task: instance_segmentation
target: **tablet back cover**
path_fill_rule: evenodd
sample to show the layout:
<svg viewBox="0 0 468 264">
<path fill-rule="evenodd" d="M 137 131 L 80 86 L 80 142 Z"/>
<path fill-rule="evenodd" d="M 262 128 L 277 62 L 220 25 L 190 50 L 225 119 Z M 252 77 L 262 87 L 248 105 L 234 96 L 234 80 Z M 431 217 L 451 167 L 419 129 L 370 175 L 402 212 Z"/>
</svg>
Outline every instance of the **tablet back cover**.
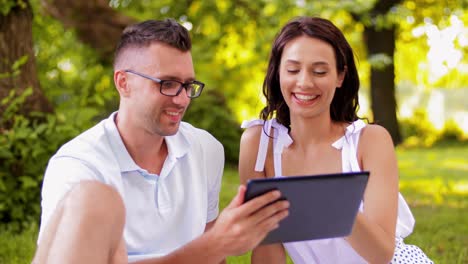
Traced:
<svg viewBox="0 0 468 264">
<path fill-rule="evenodd" d="M 282 194 L 282 199 L 287 199 L 290 203 L 289 214 L 287 218 L 280 222 L 280 227 L 270 232 L 261 244 L 298 241 L 339 237 L 347 236 L 351 233 L 352 227 L 360 205 L 368 179 L 369 172 L 359 172 L 319 175 L 299 176 L 295 176 L 261 179 L 253 179 L 248 182 L 245 202 L 257 196 L 274 189 L 279 189 Z"/>
</svg>

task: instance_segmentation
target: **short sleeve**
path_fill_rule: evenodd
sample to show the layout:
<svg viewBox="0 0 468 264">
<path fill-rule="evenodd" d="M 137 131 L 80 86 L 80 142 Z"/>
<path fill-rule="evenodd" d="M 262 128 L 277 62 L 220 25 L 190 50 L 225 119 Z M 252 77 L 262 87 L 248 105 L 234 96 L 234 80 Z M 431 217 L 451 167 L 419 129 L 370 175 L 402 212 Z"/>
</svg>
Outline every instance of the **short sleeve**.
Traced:
<svg viewBox="0 0 468 264">
<path fill-rule="evenodd" d="M 53 157 L 49 162 L 44 177 L 42 188 L 42 198 L 41 205 L 42 209 L 41 220 L 41 224 L 38 239 L 39 240 L 44 229 L 60 201 L 69 190 L 77 183 L 84 180 L 99 180 L 98 172 L 84 162 L 78 159 L 69 157 Z"/>
<path fill-rule="evenodd" d="M 206 155 L 206 164 L 208 175 L 207 173 L 208 181 L 207 179 L 208 184 L 207 188 L 208 192 L 207 217 L 207 223 L 212 221 L 216 219 L 218 215 L 219 211 L 219 196 L 221 185 L 222 177 L 224 169 L 224 149 L 221 143 L 216 140 L 210 144 L 206 145 L 210 147 L 205 147 Z"/>
</svg>

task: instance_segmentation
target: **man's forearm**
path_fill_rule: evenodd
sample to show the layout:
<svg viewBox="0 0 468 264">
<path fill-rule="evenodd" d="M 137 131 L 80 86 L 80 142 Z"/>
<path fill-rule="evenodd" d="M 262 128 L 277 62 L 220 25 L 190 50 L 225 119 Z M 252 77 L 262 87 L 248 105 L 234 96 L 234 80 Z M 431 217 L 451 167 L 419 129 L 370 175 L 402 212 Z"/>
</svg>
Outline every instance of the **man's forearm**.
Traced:
<svg viewBox="0 0 468 264">
<path fill-rule="evenodd" d="M 165 256 L 161 257 L 138 261 L 134 263 L 139 264 L 161 264 L 172 263 L 170 264 L 179 263 L 204 263 L 211 264 L 226 263 L 225 259 L 226 255 L 223 250 L 221 243 L 216 242 L 213 236 L 208 233 L 204 233 L 199 237 L 173 252 Z"/>
</svg>

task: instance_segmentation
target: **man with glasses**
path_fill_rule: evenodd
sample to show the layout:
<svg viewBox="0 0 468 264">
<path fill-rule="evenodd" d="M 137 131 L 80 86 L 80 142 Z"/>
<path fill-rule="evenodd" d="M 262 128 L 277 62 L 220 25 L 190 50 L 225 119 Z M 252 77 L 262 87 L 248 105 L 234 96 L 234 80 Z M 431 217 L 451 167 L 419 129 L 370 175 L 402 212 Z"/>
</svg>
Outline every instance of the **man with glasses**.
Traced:
<svg viewBox="0 0 468 264">
<path fill-rule="evenodd" d="M 187 30 L 172 19 L 160 21 L 150 20 L 125 28 L 115 54 L 114 71 L 114 82 L 120 96 L 119 110 L 106 119 L 61 147 L 49 162 L 44 178 L 42 194 L 42 218 L 37 251 L 33 263 L 124 263 L 136 261 L 143 263 L 222 263 L 226 256 L 242 254 L 256 246 L 287 215 L 288 202 L 276 200 L 281 196 L 276 190 L 243 204 L 245 186 L 240 186 L 237 194 L 226 208 L 218 215 L 218 198 L 224 164 L 223 146 L 210 134 L 181 121 L 190 101 L 201 94 L 204 84 L 196 80 L 190 51 L 191 41 Z"/>
</svg>

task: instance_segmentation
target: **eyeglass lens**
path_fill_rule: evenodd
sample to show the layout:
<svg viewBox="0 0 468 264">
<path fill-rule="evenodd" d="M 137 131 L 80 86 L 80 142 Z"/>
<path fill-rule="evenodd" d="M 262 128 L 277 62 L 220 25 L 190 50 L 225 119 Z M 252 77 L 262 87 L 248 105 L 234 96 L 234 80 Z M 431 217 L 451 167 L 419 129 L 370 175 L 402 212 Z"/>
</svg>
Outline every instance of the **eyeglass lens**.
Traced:
<svg viewBox="0 0 468 264">
<path fill-rule="evenodd" d="M 188 96 L 191 97 L 196 97 L 200 95 L 201 91 L 201 85 L 200 85 L 196 83 L 189 83 L 183 84 L 179 82 L 175 81 L 167 80 L 165 80 L 161 82 L 161 92 L 166 95 L 173 96 L 177 95 L 183 86 L 186 90 Z"/>
</svg>

